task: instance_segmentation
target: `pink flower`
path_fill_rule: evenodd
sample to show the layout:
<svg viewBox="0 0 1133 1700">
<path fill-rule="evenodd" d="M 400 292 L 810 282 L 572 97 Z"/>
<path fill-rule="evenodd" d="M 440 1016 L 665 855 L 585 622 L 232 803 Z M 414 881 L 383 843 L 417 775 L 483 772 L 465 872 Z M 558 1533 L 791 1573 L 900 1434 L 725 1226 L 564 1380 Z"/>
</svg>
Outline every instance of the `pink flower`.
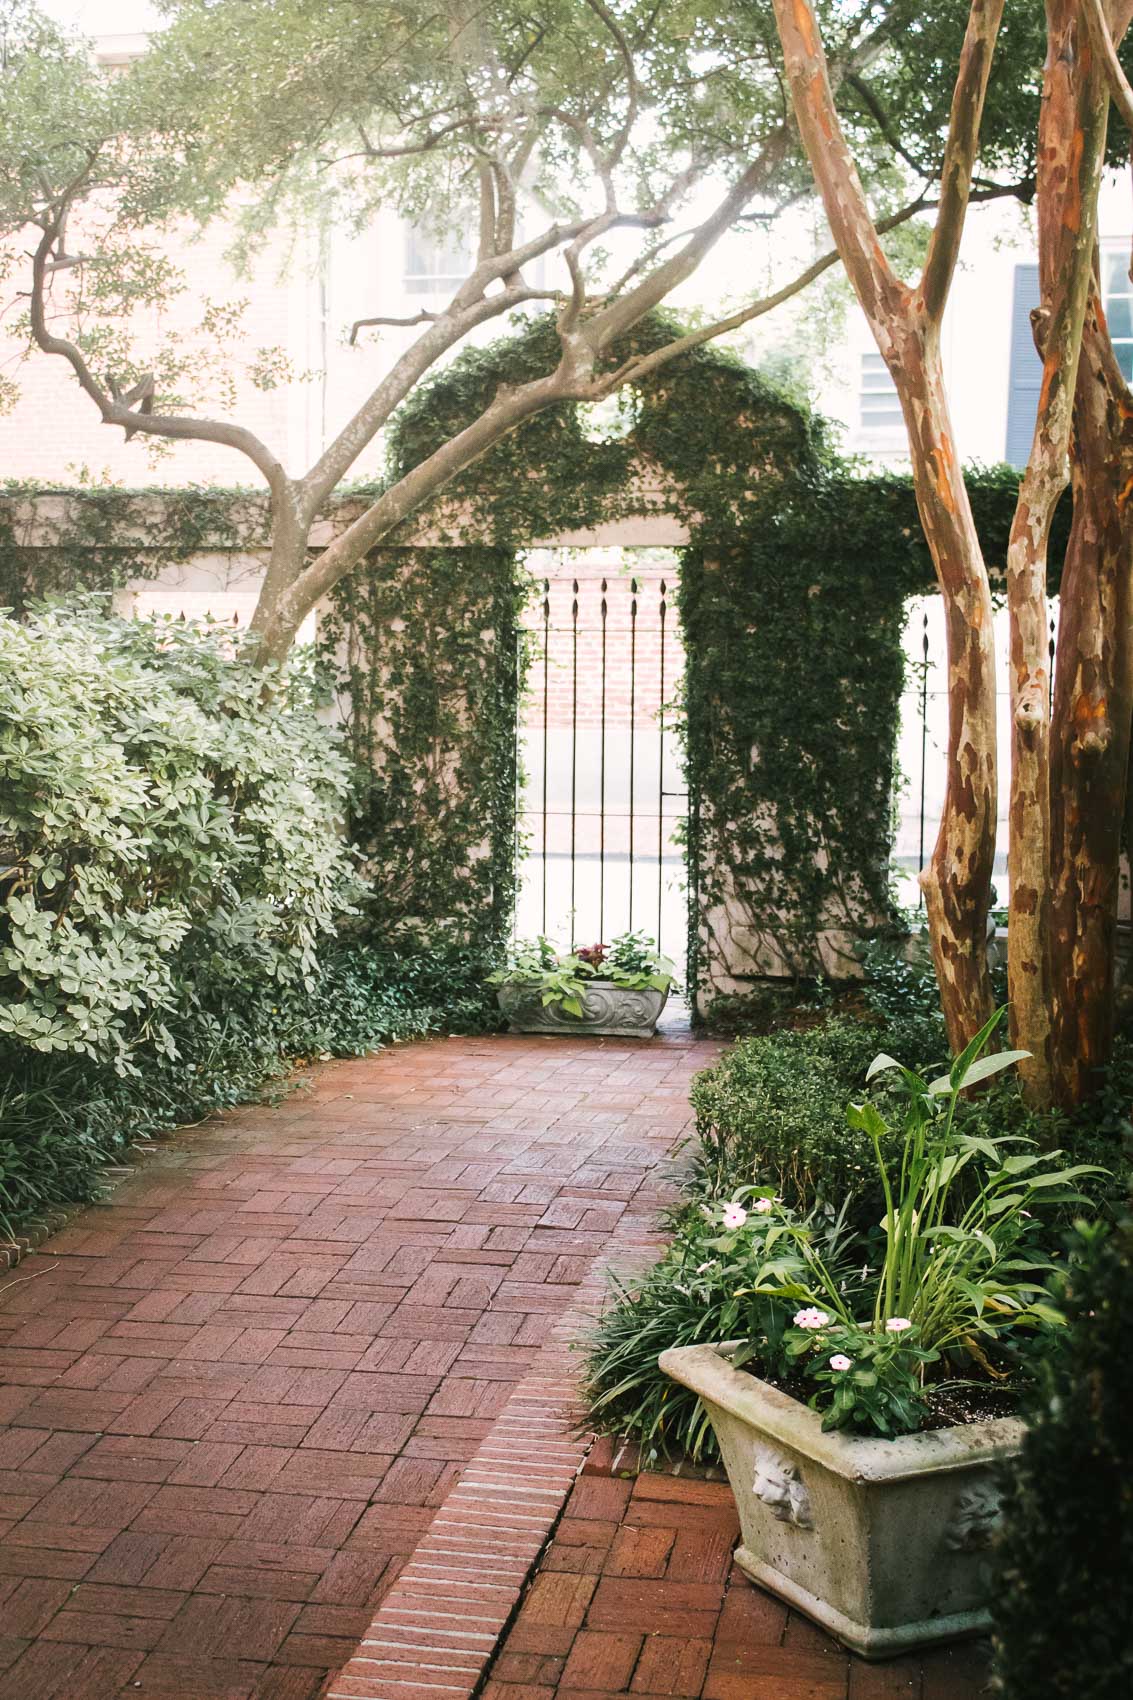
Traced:
<svg viewBox="0 0 1133 1700">
<path fill-rule="evenodd" d="M 772 1210 L 774 1201 L 770 1198 L 759 1198 L 754 1202 L 753 1209 L 756 1214 L 767 1214 Z"/>
<path fill-rule="evenodd" d="M 887 1332 L 895 1334 L 902 1333 L 912 1327 L 912 1323 L 909 1319 L 900 1317 L 893 1317 L 886 1321 L 885 1328 Z"/>
<path fill-rule="evenodd" d="M 732 1202 L 724 1206 L 722 1214 L 723 1225 L 728 1228 L 741 1228 L 747 1220 L 747 1212 L 740 1204 Z"/>
<path fill-rule="evenodd" d="M 831 1369 L 841 1372 L 848 1370 L 852 1367 L 852 1360 L 847 1356 L 843 1354 L 834 1354 L 829 1361 Z"/>
<path fill-rule="evenodd" d="M 830 1321 L 828 1314 L 814 1307 L 809 1307 L 797 1312 L 793 1319 L 795 1326 L 805 1329 L 813 1330 L 825 1327 Z"/>
</svg>

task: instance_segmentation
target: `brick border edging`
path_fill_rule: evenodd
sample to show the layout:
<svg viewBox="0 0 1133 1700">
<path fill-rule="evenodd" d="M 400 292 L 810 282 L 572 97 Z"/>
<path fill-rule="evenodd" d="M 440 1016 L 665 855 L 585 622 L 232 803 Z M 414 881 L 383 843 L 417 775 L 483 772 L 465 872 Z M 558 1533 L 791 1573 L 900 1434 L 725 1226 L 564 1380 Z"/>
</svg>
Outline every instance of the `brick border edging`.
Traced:
<svg viewBox="0 0 1133 1700">
<path fill-rule="evenodd" d="M 53 1206 L 20 1220 L 19 1230 L 12 1238 L 0 1240 L 0 1275 L 15 1268 L 31 1253 L 37 1250 L 49 1239 L 89 1209 L 105 1202 L 108 1194 L 137 1172 L 136 1165 L 119 1165 L 102 1166 L 98 1171 L 97 1197 L 65 1205 Z"/>
<path fill-rule="evenodd" d="M 591 1263 L 573 1298 L 439 1509 L 379 1608 L 353 1657 L 327 1682 L 322 1700 L 471 1700 L 492 1663 L 536 1565 L 548 1545 L 595 1438 L 577 1420 L 578 1382 L 572 1343 L 580 1328 L 593 1318 L 606 1293 L 606 1271 L 626 1254 L 660 1247 L 660 1236 L 641 1227 L 640 1204 L 636 1198 L 607 1247 Z"/>
</svg>

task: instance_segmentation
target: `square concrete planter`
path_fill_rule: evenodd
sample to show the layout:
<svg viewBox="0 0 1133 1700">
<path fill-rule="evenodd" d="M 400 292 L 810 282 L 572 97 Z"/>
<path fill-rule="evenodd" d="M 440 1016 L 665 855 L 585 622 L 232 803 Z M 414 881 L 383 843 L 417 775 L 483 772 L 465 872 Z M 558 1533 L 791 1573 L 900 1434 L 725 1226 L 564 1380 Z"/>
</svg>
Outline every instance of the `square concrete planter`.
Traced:
<svg viewBox="0 0 1133 1700">
<path fill-rule="evenodd" d="M 649 989 L 631 989 L 598 979 L 587 982 L 583 1003 L 583 1015 L 579 1018 L 554 1005 L 542 1006 L 537 992 L 520 983 L 504 983 L 498 988 L 498 1000 L 512 1032 L 649 1038 L 653 1034 L 669 993 Z"/>
<path fill-rule="evenodd" d="M 659 1357 L 661 1370 L 699 1395 L 712 1420 L 739 1512 L 742 1538 L 735 1560 L 751 1579 L 819 1623 L 858 1655 L 870 1660 L 987 1631 L 990 1581 L 987 1550 L 1000 1517 L 996 1466 L 1019 1452 L 1025 1425 L 1010 1417 L 885 1440 L 822 1432 L 818 1413 L 727 1361 L 737 1342 L 723 1344 L 670 1349 Z"/>
</svg>

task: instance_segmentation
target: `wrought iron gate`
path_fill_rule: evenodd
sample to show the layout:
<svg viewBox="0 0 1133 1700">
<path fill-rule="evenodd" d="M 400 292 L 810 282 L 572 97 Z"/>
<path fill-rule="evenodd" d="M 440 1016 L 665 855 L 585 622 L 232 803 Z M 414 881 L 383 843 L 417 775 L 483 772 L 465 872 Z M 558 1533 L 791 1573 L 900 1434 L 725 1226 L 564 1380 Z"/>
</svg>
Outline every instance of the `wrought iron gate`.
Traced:
<svg viewBox="0 0 1133 1700">
<path fill-rule="evenodd" d="M 673 836 L 688 810 L 671 696 L 679 680 L 683 658 L 678 621 L 671 603 L 672 567 L 645 568 L 630 578 L 609 566 L 542 578 L 527 627 L 530 656 L 527 698 L 519 732 L 524 783 L 519 806 L 520 830 L 525 844 L 517 928 L 524 936 L 538 931 L 575 946 L 639 929 L 654 937 L 669 956 L 683 958 L 687 927 L 682 891 L 683 859 Z"/>
</svg>

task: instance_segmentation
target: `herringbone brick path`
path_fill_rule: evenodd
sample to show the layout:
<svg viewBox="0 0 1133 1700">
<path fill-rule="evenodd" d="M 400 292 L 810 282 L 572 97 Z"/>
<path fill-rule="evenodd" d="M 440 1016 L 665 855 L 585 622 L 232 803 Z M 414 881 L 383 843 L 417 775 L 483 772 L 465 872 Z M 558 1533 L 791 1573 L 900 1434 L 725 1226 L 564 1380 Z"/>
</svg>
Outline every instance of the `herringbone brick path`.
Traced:
<svg viewBox="0 0 1133 1700">
<path fill-rule="evenodd" d="M 0 1534 L 0 1700 L 310 1700 L 351 1654 L 450 1485 L 482 1440 L 593 1259 L 630 1214 L 646 1222 L 656 1197 L 649 1179 L 688 1121 L 687 1081 L 715 1047 L 668 1035 L 646 1045 L 548 1039 L 436 1040 L 312 1071 L 310 1091 L 217 1118 L 143 1159 L 144 1169 L 0 1283 Z"/>
</svg>

